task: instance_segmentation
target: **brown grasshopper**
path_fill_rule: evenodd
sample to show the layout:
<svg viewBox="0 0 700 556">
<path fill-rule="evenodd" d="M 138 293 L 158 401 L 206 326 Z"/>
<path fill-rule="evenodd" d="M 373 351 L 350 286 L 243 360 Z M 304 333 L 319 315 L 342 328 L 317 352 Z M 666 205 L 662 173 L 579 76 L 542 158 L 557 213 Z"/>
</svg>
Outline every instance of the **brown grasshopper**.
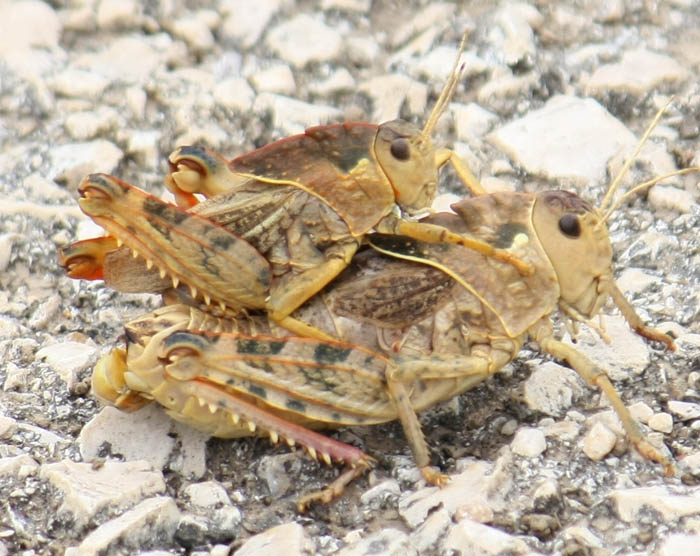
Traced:
<svg viewBox="0 0 700 556">
<path fill-rule="evenodd" d="M 571 365 L 590 385 L 600 387 L 619 416 L 630 440 L 644 457 L 662 464 L 671 473 L 673 463 L 647 441 L 605 373 L 574 348 L 556 339 L 550 318 L 557 308 L 565 321 L 589 323 L 611 297 L 636 333 L 674 349 L 672 338 L 644 324 L 613 281 L 612 251 L 605 223 L 613 209 L 603 214 L 608 195 L 599 211 L 571 192 L 551 191 L 535 194 L 505 192 L 478 196 L 453 205 L 455 213 L 430 216 L 428 222 L 491 244 L 503 245 L 537 271 L 524 277 L 514 267 L 458 245 L 429 243 L 409 238 L 378 234 L 369 237 L 374 251 L 365 252 L 338 279 L 294 313 L 296 319 L 342 341 L 330 341 L 290 336 L 268 317 L 218 318 L 178 302 L 127 324 L 127 351 L 117 349 L 100 361 L 93 376 L 94 392 L 125 410 L 156 399 L 173 417 L 218 436 L 233 437 L 257 433 L 303 446 L 315 458 L 346 463 L 349 468 L 325 490 L 305 496 L 299 503 L 300 510 L 314 500 L 328 502 L 371 464 L 371 458 L 359 450 L 319 434 L 312 429 L 345 425 L 365 425 L 400 419 L 422 475 L 431 483 L 441 485 L 447 478 L 432 467 L 416 413 L 475 386 L 513 359 L 529 336 L 545 352 Z"/>
<path fill-rule="evenodd" d="M 449 161 L 474 195 L 484 192 L 465 164 L 450 149 L 435 149 L 429 137 L 455 91 L 461 73 L 458 56 L 452 72 L 422 131 L 401 119 L 382 124 L 346 123 L 310 128 L 303 134 L 281 140 L 229 161 L 217 154 L 199 147 L 181 147 L 170 156 L 171 173 L 165 179 L 179 206 L 169 205 L 113 177 L 102 175 L 89 176 L 80 186 L 80 208 L 108 231 L 110 236 L 74 244 L 62 252 L 61 261 L 72 277 L 90 279 L 105 278 L 116 290 L 131 291 L 120 277 L 131 276 L 120 269 L 128 248 L 168 275 L 175 285 L 182 281 L 190 286 L 193 296 L 235 310 L 266 310 L 274 320 L 296 334 L 331 339 L 289 315 L 330 282 L 348 265 L 366 234 L 372 230 L 408 236 L 423 241 L 457 243 L 512 264 L 525 274 L 533 270 L 505 250 L 428 223 L 396 217 L 397 206 L 410 215 L 428 209 L 436 194 L 439 169 Z M 196 246 L 201 243 L 217 249 L 218 257 L 210 258 Z M 222 230 L 206 228 L 212 221 L 222 225 Z M 197 193 L 208 199 L 198 204 Z M 121 255 L 117 250 L 122 243 L 126 246 Z"/>
</svg>

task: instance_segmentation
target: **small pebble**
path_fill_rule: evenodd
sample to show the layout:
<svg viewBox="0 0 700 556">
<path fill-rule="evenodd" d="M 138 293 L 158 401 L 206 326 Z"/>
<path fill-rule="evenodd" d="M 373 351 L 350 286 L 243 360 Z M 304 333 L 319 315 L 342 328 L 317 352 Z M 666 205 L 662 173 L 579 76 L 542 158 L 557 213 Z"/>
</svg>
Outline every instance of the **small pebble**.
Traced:
<svg viewBox="0 0 700 556">
<path fill-rule="evenodd" d="M 601 461 L 606 455 L 610 453 L 616 444 L 617 438 L 614 432 L 613 432 L 601 422 L 597 422 L 591 429 L 584 439 L 583 451 L 592 461 Z"/>
<path fill-rule="evenodd" d="M 541 430 L 527 427 L 523 427 L 517 432 L 511 444 L 511 450 L 516 454 L 524 457 L 533 458 L 538 456 L 546 450 L 547 446 L 545 435 Z"/>
</svg>

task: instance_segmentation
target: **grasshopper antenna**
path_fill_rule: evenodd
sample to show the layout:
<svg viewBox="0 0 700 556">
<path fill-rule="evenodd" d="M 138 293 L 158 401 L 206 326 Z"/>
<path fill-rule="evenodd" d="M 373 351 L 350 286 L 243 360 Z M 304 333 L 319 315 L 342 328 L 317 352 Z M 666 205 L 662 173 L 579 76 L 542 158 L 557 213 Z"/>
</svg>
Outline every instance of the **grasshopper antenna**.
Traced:
<svg viewBox="0 0 700 556">
<path fill-rule="evenodd" d="M 624 201 L 640 191 L 652 186 L 668 178 L 693 172 L 700 171 L 700 167 L 691 167 L 683 169 L 663 175 L 638 185 L 633 188 L 622 196 L 606 210 L 606 208 L 611 202 L 612 198 L 622 179 L 636 158 L 669 105 L 676 99 L 672 96 L 658 111 L 634 150 L 612 182 L 598 210 L 604 215 L 597 225 L 597 227 L 602 226 L 605 222 L 620 205 Z"/>
<path fill-rule="evenodd" d="M 465 49 L 468 32 L 466 30 L 462 37 L 458 53 L 450 75 L 421 133 L 423 139 L 429 139 L 432 132 L 439 118 L 445 110 L 449 103 L 463 74 L 465 66 L 463 63 L 460 67 L 460 59 Z"/>
</svg>

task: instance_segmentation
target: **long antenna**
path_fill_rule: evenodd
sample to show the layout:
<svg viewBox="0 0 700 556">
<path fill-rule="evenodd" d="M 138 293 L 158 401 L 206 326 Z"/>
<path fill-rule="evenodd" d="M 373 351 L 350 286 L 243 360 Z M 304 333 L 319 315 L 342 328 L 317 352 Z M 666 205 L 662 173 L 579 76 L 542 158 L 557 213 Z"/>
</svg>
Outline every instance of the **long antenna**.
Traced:
<svg viewBox="0 0 700 556">
<path fill-rule="evenodd" d="M 449 77 L 421 133 L 421 137 L 428 140 L 439 118 L 449 104 L 463 73 L 465 65 L 459 65 L 461 56 L 465 48 L 469 31 L 465 31 L 461 40 L 459 50 Z"/>
<path fill-rule="evenodd" d="M 598 210 L 602 213 L 606 210 L 606 206 L 609 204 L 614 193 L 618 187 L 622 179 L 641 150 L 655 127 L 668 107 L 676 98 L 672 96 L 661 109 L 660 108 L 637 145 L 632 155 L 628 158 L 620 171 L 613 180 Z"/>
</svg>

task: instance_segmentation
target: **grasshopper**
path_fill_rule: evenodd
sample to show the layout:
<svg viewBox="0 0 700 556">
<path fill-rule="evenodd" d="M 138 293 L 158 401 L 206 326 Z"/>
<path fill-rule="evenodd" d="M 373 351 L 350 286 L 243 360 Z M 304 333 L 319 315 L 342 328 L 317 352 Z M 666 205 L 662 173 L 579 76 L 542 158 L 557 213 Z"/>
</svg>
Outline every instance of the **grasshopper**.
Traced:
<svg viewBox="0 0 700 556">
<path fill-rule="evenodd" d="M 556 338 L 550 316 L 558 311 L 568 324 L 590 323 L 610 297 L 636 333 L 674 350 L 673 338 L 644 324 L 613 280 L 612 249 L 605 223 L 619 203 L 606 210 L 619 179 L 614 181 L 599 210 L 571 192 L 550 191 L 534 194 L 503 192 L 466 199 L 452 206 L 456 214 L 435 214 L 425 221 L 460 234 L 469 234 L 486 243 L 504 246 L 536 271 L 522 276 L 515 267 L 456 244 L 427 242 L 397 235 L 373 234 L 369 239 L 372 249 L 361 253 L 340 277 L 294 312 L 293 317 L 333 337 L 336 341 L 291 336 L 270 316 L 219 317 L 199 311 L 180 289 L 168 292 L 172 304 L 126 324 L 127 350 L 115 349 L 98 363 L 92 378 L 95 393 L 127 411 L 155 399 L 175 418 L 224 438 L 263 433 L 273 440 L 302 445 L 312 457 L 345 463 L 349 468 L 324 490 L 304 496 L 298 504 L 301 511 L 314 501 L 329 502 L 351 481 L 371 465 L 372 459 L 360 450 L 321 435 L 313 429 L 345 425 L 366 425 L 399 419 L 423 476 L 432 484 L 443 485 L 448 478 L 430 466 L 430 456 L 415 413 L 474 387 L 515 357 L 528 337 L 535 341 L 544 352 L 568 364 L 606 396 L 620 418 L 630 440 L 645 458 L 661 463 L 669 474 L 674 469 L 671 460 L 647 441 L 605 373 L 580 352 Z M 638 186 L 647 187 L 667 176 Z"/>
<path fill-rule="evenodd" d="M 303 134 L 283 139 L 229 161 L 202 147 L 182 147 L 169 156 L 171 171 L 165 180 L 178 205 L 167 204 L 113 177 L 102 175 L 88 176 L 79 188 L 81 209 L 105 229 L 111 236 L 74 244 L 62 252 L 61 261 L 73 278 L 105 279 L 115 288 L 126 292 L 135 285 L 122 281 L 124 254 L 116 253 L 122 243 L 170 278 L 175 285 L 184 281 L 207 305 L 216 301 L 224 310 L 267 310 L 271 318 L 296 334 L 331 339 L 289 315 L 334 279 L 349 263 L 366 235 L 372 230 L 403 235 L 427 242 L 450 242 L 469 247 L 498 260 L 507 261 L 526 274 L 533 270 L 506 250 L 452 232 L 437 225 L 397 217 L 397 207 L 409 215 L 428 209 L 436 194 L 439 168 L 450 162 L 473 195 L 484 192 L 464 162 L 448 149 L 435 149 L 429 137 L 455 91 L 461 75 L 459 60 L 466 40 L 464 36 L 451 74 L 422 131 L 406 121 L 396 120 L 382 124 L 346 123 L 310 128 Z M 215 259 L 196 247 L 199 243 L 217 248 Z M 221 224 L 222 228 L 212 231 L 210 222 Z M 199 204 L 197 194 L 207 199 Z"/>
</svg>

